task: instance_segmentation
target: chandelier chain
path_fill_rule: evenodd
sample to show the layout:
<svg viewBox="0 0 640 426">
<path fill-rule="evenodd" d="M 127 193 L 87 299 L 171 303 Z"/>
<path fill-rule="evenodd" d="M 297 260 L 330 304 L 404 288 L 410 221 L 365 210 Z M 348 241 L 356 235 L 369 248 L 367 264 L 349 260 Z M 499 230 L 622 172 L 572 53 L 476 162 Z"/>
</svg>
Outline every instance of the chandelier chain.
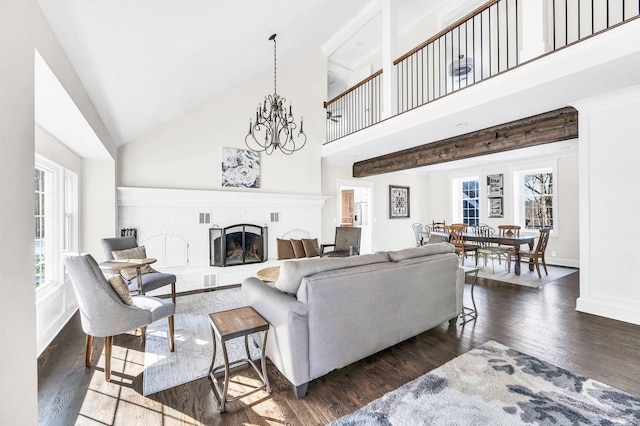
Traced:
<svg viewBox="0 0 640 426">
<path fill-rule="evenodd" d="M 276 54 L 277 56 L 276 49 L 276 39 L 274 35 L 273 39 L 274 45 L 274 94 L 277 94 L 277 59 Z"/>
</svg>

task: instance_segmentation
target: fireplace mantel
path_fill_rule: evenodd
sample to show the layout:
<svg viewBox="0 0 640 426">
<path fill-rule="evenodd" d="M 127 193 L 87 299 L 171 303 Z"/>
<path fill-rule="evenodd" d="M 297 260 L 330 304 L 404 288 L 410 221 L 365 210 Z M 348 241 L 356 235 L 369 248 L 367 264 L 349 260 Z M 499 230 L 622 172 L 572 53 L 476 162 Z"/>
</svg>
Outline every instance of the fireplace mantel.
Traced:
<svg viewBox="0 0 640 426">
<path fill-rule="evenodd" d="M 255 192 L 235 191 L 174 189 L 130 187 L 117 187 L 118 206 L 136 206 L 199 207 L 203 206 L 218 207 L 227 207 L 232 206 L 242 208 L 261 207 L 267 205 L 275 207 L 285 207 L 292 206 L 321 208 L 329 197 L 322 195 Z"/>
</svg>

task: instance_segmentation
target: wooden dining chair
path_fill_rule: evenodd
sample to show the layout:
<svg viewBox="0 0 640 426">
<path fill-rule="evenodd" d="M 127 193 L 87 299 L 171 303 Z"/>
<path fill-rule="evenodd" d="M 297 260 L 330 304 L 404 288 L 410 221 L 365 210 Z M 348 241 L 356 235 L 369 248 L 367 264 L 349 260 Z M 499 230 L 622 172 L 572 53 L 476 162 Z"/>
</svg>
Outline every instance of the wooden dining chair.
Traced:
<svg viewBox="0 0 640 426">
<path fill-rule="evenodd" d="M 444 232 L 446 224 L 444 220 L 440 221 L 434 221 L 436 220 L 432 221 L 431 230 L 440 232 Z"/>
<path fill-rule="evenodd" d="M 473 253 L 476 260 L 476 266 L 477 264 L 477 256 L 478 244 L 471 244 L 465 241 L 463 236 L 466 225 L 462 227 L 459 223 L 458 225 L 451 225 L 446 227 L 449 231 L 451 235 L 451 244 L 453 244 L 455 248 L 455 252 L 461 257 L 461 264 L 464 265 L 464 260 L 468 253 Z"/>
<path fill-rule="evenodd" d="M 533 251 L 529 250 L 522 250 L 519 252 L 520 258 L 526 258 L 533 259 L 538 276 L 541 278 L 540 263 L 541 262 L 544 268 L 546 276 L 548 273 L 545 258 L 545 253 L 550 233 L 551 228 L 543 228 L 538 230 L 540 233 L 537 245 Z M 507 269 L 510 273 L 511 256 L 515 256 L 515 249 L 510 249 L 507 253 Z"/>
</svg>

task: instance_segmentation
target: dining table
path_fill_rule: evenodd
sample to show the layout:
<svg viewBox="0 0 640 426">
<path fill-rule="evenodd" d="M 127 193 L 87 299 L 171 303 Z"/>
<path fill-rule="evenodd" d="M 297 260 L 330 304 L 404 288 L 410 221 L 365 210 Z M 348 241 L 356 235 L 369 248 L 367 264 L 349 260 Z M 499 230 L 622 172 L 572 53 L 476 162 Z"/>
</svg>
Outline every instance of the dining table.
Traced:
<svg viewBox="0 0 640 426">
<path fill-rule="evenodd" d="M 520 255 L 519 253 L 521 245 L 528 244 L 529 250 L 533 250 L 534 247 L 535 235 L 508 236 L 490 235 L 468 232 L 462 233 L 464 241 L 477 242 L 486 242 L 493 243 L 505 246 L 510 246 L 514 248 L 515 258 L 515 274 L 520 276 L 521 270 Z M 532 259 L 530 259 L 529 266 L 530 271 L 534 271 L 534 264 Z"/>
</svg>

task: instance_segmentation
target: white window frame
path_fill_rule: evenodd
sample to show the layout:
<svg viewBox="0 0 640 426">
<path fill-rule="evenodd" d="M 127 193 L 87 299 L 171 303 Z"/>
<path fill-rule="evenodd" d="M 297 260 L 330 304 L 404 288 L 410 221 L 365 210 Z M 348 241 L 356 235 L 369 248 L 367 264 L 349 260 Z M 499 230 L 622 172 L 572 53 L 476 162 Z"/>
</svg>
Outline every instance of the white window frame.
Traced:
<svg viewBox="0 0 640 426">
<path fill-rule="evenodd" d="M 468 173 L 460 177 L 450 177 L 452 194 L 451 198 L 452 202 L 451 211 L 452 223 L 463 223 L 463 197 L 462 199 L 463 182 L 472 181 L 478 181 L 478 197 L 479 203 L 481 203 L 482 195 L 480 192 L 480 173 L 474 174 Z M 479 204 L 478 224 L 483 222 L 482 211 Z"/>
<path fill-rule="evenodd" d="M 78 175 L 41 155 L 36 154 L 34 168 L 44 170 L 50 178 L 45 181 L 45 214 L 47 218 L 45 226 L 45 282 L 36 287 L 37 294 L 47 293 L 50 289 L 65 282 L 63 262 L 63 252 L 68 251 L 77 251 L 78 245 Z"/>
<path fill-rule="evenodd" d="M 524 176 L 539 173 L 551 173 L 553 181 L 553 192 L 552 196 L 553 216 L 553 227 L 550 233 L 550 237 L 558 237 L 559 233 L 559 205 L 558 201 L 559 197 L 559 182 L 557 170 L 557 159 L 553 159 L 511 167 L 511 172 L 513 179 L 513 206 L 514 212 L 513 217 L 516 224 L 522 226 L 521 233 L 538 235 L 538 230 L 525 228 L 524 188 Z"/>
</svg>

